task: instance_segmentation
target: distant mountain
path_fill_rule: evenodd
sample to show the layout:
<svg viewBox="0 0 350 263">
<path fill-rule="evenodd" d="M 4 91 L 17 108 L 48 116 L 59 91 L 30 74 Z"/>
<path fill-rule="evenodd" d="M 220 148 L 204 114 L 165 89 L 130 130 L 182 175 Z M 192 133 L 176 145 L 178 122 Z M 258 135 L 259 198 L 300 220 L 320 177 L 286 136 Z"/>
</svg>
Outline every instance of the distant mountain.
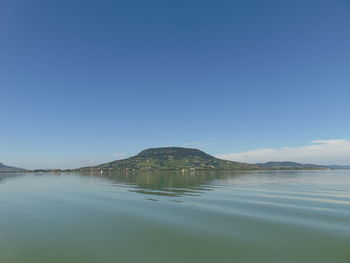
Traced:
<svg viewBox="0 0 350 263">
<path fill-rule="evenodd" d="M 333 169 L 350 169 L 350 165 L 327 165 L 328 168 Z"/>
<path fill-rule="evenodd" d="M 261 167 L 262 167 L 266 169 L 325 169 L 330 168 L 325 165 L 306 164 L 299 163 L 295 162 L 285 161 L 283 162 L 272 162 L 260 163 L 254 164 Z"/>
<path fill-rule="evenodd" d="M 326 165 L 306 164 L 298 163 L 296 162 L 285 161 L 283 162 L 271 162 L 261 163 L 257 163 L 254 165 L 268 169 L 270 168 L 273 169 L 350 169 L 350 165 Z"/>
<path fill-rule="evenodd" d="M 254 169 L 260 169 L 255 165 L 244 163 L 222 160 L 214 157 L 204 152 L 197 149 L 177 147 L 164 147 L 160 148 L 155 148 L 147 149 L 132 157 L 95 166 L 89 167 L 84 167 L 76 170 L 82 171 L 107 170 L 231 170 Z"/>
<path fill-rule="evenodd" d="M 20 168 L 13 167 L 4 165 L 5 164 L 0 163 L 0 173 L 3 172 L 26 172 L 27 170 Z"/>
</svg>

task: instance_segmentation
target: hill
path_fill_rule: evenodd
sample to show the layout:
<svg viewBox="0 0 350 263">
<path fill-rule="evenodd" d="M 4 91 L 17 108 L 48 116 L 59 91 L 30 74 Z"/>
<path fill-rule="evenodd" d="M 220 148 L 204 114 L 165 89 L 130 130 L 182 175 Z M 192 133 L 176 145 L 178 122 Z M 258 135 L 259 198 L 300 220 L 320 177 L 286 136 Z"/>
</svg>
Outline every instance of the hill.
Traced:
<svg viewBox="0 0 350 263">
<path fill-rule="evenodd" d="M 334 165 L 327 165 L 328 168 L 333 169 L 350 169 L 350 165 L 336 165 L 332 164 Z"/>
<path fill-rule="evenodd" d="M 323 169 L 330 168 L 324 165 L 306 164 L 296 163 L 298 162 L 283 161 L 285 162 L 274 162 L 258 163 L 254 165 L 267 169 Z"/>
<path fill-rule="evenodd" d="M 244 163 L 222 160 L 217 158 L 197 149 L 177 147 L 164 147 L 160 148 L 155 148 L 147 149 L 132 157 L 126 159 L 114 161 L 96 166 L 86 167 L 78 169 L 80 171 L 109 170 L 231 170 L 254 169 L 260 169 L 255 165 Z"/>
<path fill-rule="evenodd" d="M 20 168 L 13 167 L 4 165 L 5 164 L 0 163 L 0 173 L 11 172 L 26 172 L 27 170 Z"/>
</svg>

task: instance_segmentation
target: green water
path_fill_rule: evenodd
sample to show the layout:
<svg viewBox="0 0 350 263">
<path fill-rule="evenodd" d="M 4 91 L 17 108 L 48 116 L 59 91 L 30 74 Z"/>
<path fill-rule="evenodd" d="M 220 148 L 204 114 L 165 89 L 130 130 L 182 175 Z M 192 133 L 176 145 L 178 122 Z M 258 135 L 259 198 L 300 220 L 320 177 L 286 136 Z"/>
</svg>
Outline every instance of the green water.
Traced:
<svg viewBox="0 0 350 263">
<path fill-rule="evenodd" d="M 121 174 L 97 175 L 71 173 L 63 174 L 6 174 L 0 175 L 0 263 L 88 263 L 123 262 L 148 263 L 197 262 L 298 263 L 350 263 L 350 170 L 338 171 L 282 171 L 190 173 Z"/>
</svg>

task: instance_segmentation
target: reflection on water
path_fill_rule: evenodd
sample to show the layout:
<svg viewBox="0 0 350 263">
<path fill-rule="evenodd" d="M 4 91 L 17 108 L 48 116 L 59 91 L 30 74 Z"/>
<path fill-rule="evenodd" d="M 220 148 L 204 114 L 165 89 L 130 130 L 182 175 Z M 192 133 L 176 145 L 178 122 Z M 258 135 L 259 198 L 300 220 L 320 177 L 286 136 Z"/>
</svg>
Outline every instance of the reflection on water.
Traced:
<svg viewBox="0 0 350 263">
<path fill-rule="evenodd" d="M 21 173 L 0 173 L 0 184 L 4 183 L 7 180 L 12 180 L 19 177 L 24 176 L 29 174 Z"/>
<path fill-rule="evenodd" d="M 188 172 L 184 173 L 180 172 L 150 172 L 122 174 L 120 173 L 112 173 L 100 175 L 101 174 L 91 174 L 88 176 L 95 176 L 110 180 L 110 183 L 118 187 L 123 185 L 129 187 L 129 191 L 149 195 L 163 196 L 178 197 L 186 195 L 200 195 L 204 191 L 209 191 L 213 190 L 212 182 L 220 179 L 222 180 L 242 176 L 242 172 L 207 172 L 203 171 L 199 172 Z M 86 173 L 81 175 L 87 175 Z"/>
<path fill-rule="evenodd" d="M 0 263 L 66 263 L 155 262 L 194 262 L 281 263 L 305 262 L 310 263 L 350 263 L 350 171 L 254 171 L 196 172 L 117 173 L 91 174 L 87 173 L 35 174 L 0 174 Z"/>
</svg>

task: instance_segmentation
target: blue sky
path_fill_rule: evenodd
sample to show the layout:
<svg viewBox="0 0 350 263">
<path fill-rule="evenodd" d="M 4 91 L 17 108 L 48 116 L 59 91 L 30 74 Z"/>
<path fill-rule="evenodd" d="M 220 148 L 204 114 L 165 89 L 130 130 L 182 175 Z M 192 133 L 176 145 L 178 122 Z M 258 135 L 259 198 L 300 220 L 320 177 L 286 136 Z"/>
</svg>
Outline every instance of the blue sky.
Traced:
<svg viewBox="0 0 350 263">
<path fill-rule="evenodd" d="M 30 168 L 68 168 L 108 161 L 132 155 L 145 148 L 171 145 L 196 147 L 215 155 L 243 153 L 261 149 L 302 148 L 317 140 L 332 142 L 339 139 L 342 147 L 350 138 L 350 102 L 350 1 L 325 0 L 265 1 L 256 0 L 228 1 L 152 1 L 89 1 L 54 1 L 4 0 L 0 4 L 0 162 Z M 330 158 L 328 162 L 350 163 L 350 149 L 345 156 Z"/>
</svg>

